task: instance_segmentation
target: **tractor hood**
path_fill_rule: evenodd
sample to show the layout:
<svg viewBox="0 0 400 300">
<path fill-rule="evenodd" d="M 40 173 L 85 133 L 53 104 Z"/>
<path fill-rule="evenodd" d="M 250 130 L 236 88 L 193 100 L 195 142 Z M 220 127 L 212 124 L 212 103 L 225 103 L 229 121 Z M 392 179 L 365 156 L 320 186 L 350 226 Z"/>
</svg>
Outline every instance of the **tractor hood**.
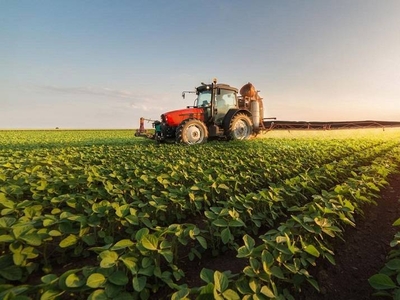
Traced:
<svg viewBox="0 0 400 300">
<path fill-rule="evenodd" d="M 174 127 L 178 126 L 182 121 L 187 119 L 189 118 L 193 118 L 198 119 L 203 121 L 204 119 L 204 110 L 201 108 L 191 107 L 193 108 L 189 108 L 171 111 L 165 113 L 161 115 L 161 121 L 165 123 L 165 124 L 169 126 Z"/>
</svg>

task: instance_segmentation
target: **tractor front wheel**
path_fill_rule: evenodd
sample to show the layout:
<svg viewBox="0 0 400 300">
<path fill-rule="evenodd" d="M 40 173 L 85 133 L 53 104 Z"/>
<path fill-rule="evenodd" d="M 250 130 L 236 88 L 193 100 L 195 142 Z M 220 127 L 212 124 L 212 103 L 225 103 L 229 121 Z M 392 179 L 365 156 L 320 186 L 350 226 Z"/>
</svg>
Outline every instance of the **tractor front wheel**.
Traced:
<svg viewBox="0 0 400 300">
<path fill-rule="evenodd" d="M 195 119 L 187 119 L 181 123 L 178 127 L 176 131 L 176 140 L 178 143 L 182 143 L 190 145 L 195 144 L 200 144 L 206 142 L 208 137 L 208 133 L 207 129 L 205 125 L 202 121 Z"/>
<path fill-rule="evenodd" d="M 241 113 L 236 114 L 231 120 L 228 131 L 226 135 L 229 140 L 245 140 L 249 139 L 253 132 L 253 125 L 252 121 L 248 115 Z"/>
</svg>

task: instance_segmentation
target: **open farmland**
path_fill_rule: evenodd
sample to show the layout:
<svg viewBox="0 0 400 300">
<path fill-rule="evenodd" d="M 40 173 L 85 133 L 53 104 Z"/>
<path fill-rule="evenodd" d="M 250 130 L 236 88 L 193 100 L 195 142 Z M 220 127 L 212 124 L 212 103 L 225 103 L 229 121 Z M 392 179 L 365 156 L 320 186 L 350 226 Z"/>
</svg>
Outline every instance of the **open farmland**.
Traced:
<svg viewBox="0 0 400 300">
<path fill-rule="evenodd" d="M 400 129 L 375 130 L 269 132 L 265 137 L 244 142 L 216 142 L 190 147 L 178 145 L 156 145 L 153 141 L 135 138 L 132 131 L 3 131 L 0 137 L 0 236 L 1 246 L 0 269 L 0 299 L 12 299 L 16 294 L 38 299 L 70 298 L 89 299 L 290 299 L 312 289 L 318 292 L 321 285 L 313 274 L 320 265 L 336 263 L 335 247 L 357 224 L 366 210 L 380 201 L 379 196 L 390 175 L 400 170 Z"/>
</svg>

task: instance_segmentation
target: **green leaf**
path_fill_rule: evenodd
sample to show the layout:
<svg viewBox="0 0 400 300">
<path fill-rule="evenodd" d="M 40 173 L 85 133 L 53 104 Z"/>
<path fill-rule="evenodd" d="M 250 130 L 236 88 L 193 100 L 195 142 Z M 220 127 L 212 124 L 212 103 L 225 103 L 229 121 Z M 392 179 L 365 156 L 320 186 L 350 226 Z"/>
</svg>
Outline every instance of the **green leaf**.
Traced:
<svg viewBox="0 0 400 300">
<path fill-rule="evenodd" d="M 50 218 L 49 216 L 47 219 L 46 217 L 43 221 L 43 226 L 46 227 L 50 226 L 57 223 L 59 221 L 56 218 L 52 217 Z"/>
<path fill-rule="evenodd" d="M 3 207 L 8 208 L 13 208 L 15 207 L 15 203 L 13 201 L 8 199 L 4 193 L 0 193 L 0 203 Z"/>
<path fill-rule="evenodd" d="M 237 293 L 231 289 L 228 289 L 222 293 L 224 298 L 224 299 L 235 300 L 239 300 L 241 299 Z"/>
<path fill-rule="evenodd" d="M 162 250 L 158 252 L 165 258 L 167 262 L 172 263 L 173 261 L 173 254 L 171 250 L 170 250 L 164 249 L 166 250 Z"/>
<path fill-rule="evenodd" d="M 20 267 L 16 266 L 12 265 L 14 266 L 7 267 L 0 270 L 0 275 L 4 278 L 8 280 L 16 281 L 17 280 L 21 280 L 22 276 L 22 270 Z"/>
<path fill-rule="evenodd" d="M 200 188 L 198 186 L 194 185 L 189 189 L 195 191 L 200 190 Z"/>
<path fill-rule="evenodd" d="M 243 236 L 243 240 L 245 244 L 245 247 L 250 251 L 254 248 L 255 244 L 255 240 L 250 236 L 246 234 L 246 235 Z"/>
<path fill-rule="evenodd" d="M 214 272 L 212 270 L 205 268 L 203 268 L 200 273 L 200 278 L 207 283 L 212 283 L 213 281 Z"/>
<path fill-rule="evenodd" d="M 10 243 L 14 242 L 14 238 L 10 235 L 0 235 L 0 242 L 3 243 Z"/>
<path fill-rule="evenodd" d="M 226 227 L 228 226 L 228 222 L 226 220 L 222 219 L 217 219 L 212 222 L 212 223 L 214 226 L 221 227 Z"/>
<path fill-rule="evenodd" d="M 16 266 L 21 266 L 26 260 L 26 256 L 20 253 L 21 252 L 15 252 L 17 253 L 13 253 L 13 261 Z"/>
<path fill-rule="evenodd" d="M 96 288 L 100 287 L 104 285 L 106 281 L 106 279 L 104 275 L 100 273 L 93 273 L 87 278 L 86 285 L 91 288 Z"/>
<path fill-rule="evenodd" d="M 221 238 L 223 243 L 226 244 L 229 242 L 232 236 L 230 231 L 229 227 L 225 228 L 221 231 Z"/>
<path fill-rule="evenodd" d="M 387 268 L 390 268 L 388 269 L 396 271 L 400 270 L 400 259 L 393 259 L 389 261 L 385 264 Z"/>
<path fill-rule="evenodd" d="M 87 299 L 90 300 L 107 300 L 109 299 L 106 294 L 104 290 L 102 289 L 97 289 L 91 293 Z"/>
<path fill-rule="evenodd" d="M 400 300 L 400 289 L 398 288 L 394 290 L 393 296 L 393 300 Z"/>
<path fill-rule="evenodd" d="M 271 270 L 271 274 L 276 277 L 281 279 L 285 279 L 285 278 L 281 269 L 277 266 L 272 266 L 270 270 Z"/>
<path fill-rule="evenodd" d="M 283 243 L 287 241 L 287 237 L 283 236 L 276 236 L 275 239 L 276 243 Z"/>
<path fill-rule="evenodd" d="M 85 281 L 80 278 L 79 277 L 77 274 L 70 274 L 66 279 L 65 283 L 67 287 L 72 288 L 77 288 L 83 286 L 85 283 Z"/>
<path fill-rule="evenodd" d="M 141 240 L 143 247 L 149 250 L 157 250 L 158 245 L 158 241 L 157 237 L 151 234 L 146 234 L 148 235 L 143 236 Z"/>
<path fill-rule="evenodd" d="M 307 280 L 319 293 L 320 291 L 319 286 L 317 281 L 315 279 L 311 278 L 307 278 Z"/>
<path fill-rule="evenodd" d="M 334 259 L 333 255 L 327 252 L 324 253 L 325 258 L 327 258 L 329 262 L 333 265 L 336 265 L 335 259 Z"/>
<path fill-rule="evenodd" d="M 191 192 L 189 192 L 189 197 L 191 201 L 194 201 L 195 199 L 195 194 Z"/>
<path fill-rule="evenodd" d="M 88 234 L 83 236 L 82 237 L 82 241 L 86 243 L 88 246 L 92 246 L 96 244 L 96 239 L 95 234 Z"/>
<path fill-rule="evenodd" d="M 216 290 L 222 293 L 228 288 L 229 282 L 228 278 L 227 278 L 226 274 L 223 273 L 218 271 L 215 271 L 214 274 L 214 283 Z"/>
<path fill-rule="evenodd" d="M 213 293 L 214 291 L 214 284 L 210 282 L 206 285 L 201 287 L 200 293 L 196 300 L 215 300 Z"/>
<path fill-rule="evenodd" d="M 123 300 L 127 300 L 130 298 L 122 295 L 126 292 L 122 292 L 125 288 L 126 287 L 119 286 L 112 283 L 108 280 L 105 286 L 104 290 L 109 299 L 118 300 L 116 299 Z"/>
<path fill-rule="evenodd" d="M 238 253 L 236 257 L 239 258 L 243 258 L 249 256 L 251 253 L 251 251 L 246 248 L 247 247 L 243 246 L 241 247 L 237 250 L 237 254 Z"/>
<path fill-rule="evenodd" d="M 209 219 L 214 219 L 216 218 L 216 214 L 211 211 L 206 210 L 205 212 L 204 210 L 204 215 Z"/>
<path fill-rule="evenodd" d="M 154 260 L 152 258 L 148 257 L 143 257 L 142 262 L 142 267 L 145 268 L 146 268 L 153 265 L 154 264 Z"/>
<path fill-rule="evenodd" d="M 52 237 L 58 237 L 62 235 L 60 231 L 56 230 L 51 230 L 47 233 Z"/>
<path fill-rule="evenodd" d="M 243 269 L 243 273 L 247 275 L 249 277 L 255 277 L 259 276 L 255 273 L 254 272 L 253 268 L 249 266 L 248 266 Z"/>
<path fill-rule="evenodd" d="M 171 297 L 171 300 L 176 300 L 189 299 L 188 297 L 190 293 L 190 290 L 187 288 L 183 288 L 173 294 Z"/>
<path fill-rule="evenodd" d="M 273 265 L 274 261 L 275 261 L 273 256 L 269 251 L 265 250 L 263 250 L 261 255 L 261 259 L 263 266 L 264 270 L 267 272 L 268 272 L 270 267 Z"/>
<path fill-rule="evenodd" d="M 108 277 L 108 280 L 112 283 L 119 286 L 125 286 L 127 283 L 128 285 L 129 279 L 128 277 L 124 272 L 120 271 L 116 271 Z"/>
<path fill-rule="evenodd" d="M 307 245 L 304 249 L 306 252 L 316 257 L 319 257 L 320 256 L 320 252 L 316 249 L 316 247 L 310 244 L 311 245 Z"/>
<path fill-rule="evenodd" d="M 135 215 L 129 215 L 125 216 L 125 218 L 130 224 L 135 225 L 139 225 L 139 218 Z"/>
<path fill-rule="evenodd" d="M 274 299 L 275 297 L 274 293 L 273 292 L 270 288 L 265 285 L 264 284 L 261 288 L 261 293 L 269 298 Z"/>
<path fill-rule="evenodd" d="M 109 268 L 113 267 L 116 263 L 118 259 L 118 253 L 114 251 L 111 251 L 108 250 L 101 252 L 100 255 L 99 255 L 102 260 L 101 259 L 100 266 L 103 268 Z"/>
<path fill-rule="evenodd" d="M 391 225 L 394 226 L 400 226 L 400 218 L 399 218 Z"/>
<path fill-rule="evenodd" d="M 249 281 L 249 283 L 248 283 L 250 288 L 252 292 L 252 293 L 256 293 L 259 287 L 259 283 L 253 278 L 252 277 Z"/>
<path fill-rule="evenodd" d="M 391 289 L 396 287 L 396 285 L 388 275 L 384 274 L 375 274 L 368 279 L 369 284 L 375 289 L 380 290 Z"/>
<path fill-rule="evenodd" d="M 251 294 L 254 292 L 250 289 L 249 283 L 245 277 L 242 277 L 242 278 L 238 280 L 235 282 L 236 288 L 241 294 L 246 294 L 244 295 Z"/>
<path fill-rule="evenodd" d="M 152 265 L 151 266 L 139 269 L 138 274 L 144 275 L 148 277 L 152 277 L 154 275 L 155 267 L 156 266 Z"/>
<path fill-rule="evenodd" d="M 225 184 L 220 184 L 219 183 L 218 188 L 222 189 L 229 190 L 231 189 Z"/>
<path fill-rule="evenodd" d="M 123 239 L 123 240 L 118 241 L 115 245 L 111 247 L 111 250 L 118 250 L 133 246 L 134 244 L 131 240 L 127 239 Z"/>
<path fill-rule="evenodd" d="M 63 239 L 59 244 L 60 247 L 62 248 L 66 248 L 72 246 L 76 244 L 78 240 L 78 237 L 72 234 L 70 234 L 70 235 Z"/>
<path fill-rule="evenodd" d="M 34 227 L 31 225 L 17 225 L 19 226 L 14 226 L 12 229 L 14 235 L 16 239 L 18 239 L 23 235 L 32 229 Z"/>
<path fill-rule="evenodd" d="M 237 220 L 233 220 L 229 221 L 229 227 L 241 227 L 245 226 L 244 222 L 242 220 L 238 219 Z"/>
<path fill-rule="evenodd" d="M 143 276 L 137 276 L 139 277 L 134 277 L 132 281 L 133 287 L 135 291 L 140 292 L 145 288 L 147 282 L 147 278 Z"/>
<path fill-rule="evenodd" d="M 149 234 L 149 229 L 147 228 L 142 228 L 136 232 L 135 237 L 136 240 L 139 241 L 143 238 L 142 237 Z"/>
<path fill-rule="evenodd" d="M 53 274 L 48 274 L 41 277 L 42 284 L 43 283 L 48 284 L 52 284 L 51 283 L 56 281 L 58 279 L 57 275 Z"/>
<path fill-rule="evenodd" d="M 4 217 L 0 218 L 0 228 L 7 228 L 11 227 L 16 221 L 16 218 L 10 217 Z"/>
<path fill-rule="evenodd" d="M 204 249 L 207 249 L 207 242 L 205 238 L 201 236 L 196 236 L 196 238 L 197 240 Z"/>
<path fill-rule="evenodd" d="M 137 259 L 136 257 L 125 254 L 126 255 L 121 256 L 120 259 L 128 269 L 129 270 L 132 272 L 135 270 L 136 270 L 137 263 Z"/>
<path fill-rule="evenodd" d="M 29 233 L 31 234 L 27 234 L 20 237 L 21 240 L 25 241 L 28 245 L 35 246 L 40 246 L 42 242 L 41 238 L 40 238 L 39 234 L 35 233 Z"/>
<path fill-rule="evenodd" d="M 49 289 L 51 290 L 47 290 L 41 295 L 40 300 L 52 300 L 59 299 L 58 297 L 62 295 L 66 291 L 53 290 Z"/>
</svg>

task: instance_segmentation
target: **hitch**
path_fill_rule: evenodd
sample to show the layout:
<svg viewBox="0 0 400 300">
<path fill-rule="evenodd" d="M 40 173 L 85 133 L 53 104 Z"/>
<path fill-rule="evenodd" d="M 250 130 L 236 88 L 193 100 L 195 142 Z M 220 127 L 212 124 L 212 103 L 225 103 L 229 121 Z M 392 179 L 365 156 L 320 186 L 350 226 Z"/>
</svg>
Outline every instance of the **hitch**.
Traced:
<svg viewBox="0 0 400 300">
<path fill-rule="evenodd" d="M 139 129 L 137 129 L 134 135 L 136 136 L 134 137 L 143 137 L 154 138 L 154 135 L 150 133 L 145 129 L 144 125 L 144 121 L 153 122 L 158 122 L 156 120 L 148 119 L 141 117 L 140 120 Z M 153 127 L 154 127 L 154 123 L 153 123 Z"/>
</svg>

